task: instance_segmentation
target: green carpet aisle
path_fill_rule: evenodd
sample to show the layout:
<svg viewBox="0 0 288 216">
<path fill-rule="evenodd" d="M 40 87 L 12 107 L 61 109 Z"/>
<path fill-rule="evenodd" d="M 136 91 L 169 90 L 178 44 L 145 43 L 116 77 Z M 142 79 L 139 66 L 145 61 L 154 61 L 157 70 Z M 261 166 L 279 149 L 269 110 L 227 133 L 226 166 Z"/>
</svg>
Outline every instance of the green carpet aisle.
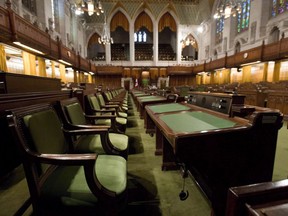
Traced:
<svg viewBox="0 0 288 216">
<path fill-rule="evenodd" d="M 187 177 L 185 190 L 188 190 L 190 195 L 186 201 L 180 201 L 178 194 L 182 190 L 183 184 L 183 180 L 178 171 L 161 171 L 161 166 L 162 156 L 154 156 L 155 146 L 155 136 L 151 137 L 145 133 L 143 120 L 139 118 L 139 114 L 131 98 L 130 99 L 130 107 L 126 134 L 130 137 L 130 154 L 128 158 L 128 204 L 126 210 L 121 213 L 121 216 L 133 215 L 142 216 L 191 216 L 210 216 L 210 210 L 209 206 L 191 179 Z M 0 186 L 0 216 L 12 216 L 28 196 L 28 190 L 22 167 L 19 167 L 7 177 L 1 179 Z M 287 126 L 285 123 L 279 133 L 277 150 L 276 155 L 274 171 L 274 180 L 278 180 L 286 178 L 288 174 L 288 133 Z M 30 216 L 32 211 L 31 208 L 24 214 Z"/>
</svg>

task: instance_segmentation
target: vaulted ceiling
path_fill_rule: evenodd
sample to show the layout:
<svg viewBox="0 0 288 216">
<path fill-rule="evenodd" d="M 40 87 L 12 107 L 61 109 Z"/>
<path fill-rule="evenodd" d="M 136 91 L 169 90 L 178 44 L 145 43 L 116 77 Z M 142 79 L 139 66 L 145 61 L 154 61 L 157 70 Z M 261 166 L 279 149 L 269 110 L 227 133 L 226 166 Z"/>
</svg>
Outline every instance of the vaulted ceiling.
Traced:
<svg viewBox="0 0 288 216">
<path fill-rule="evenodd" d="M 101 0 L 101 2 L 107 17 L 112 14 L 119 9 L 127 15 L 129 20 L 134 20 L 139 13 L 144 10 L 152 16 L 152 19 L 158 20 L 164 13 L 168 11 L 175 15 L 180 24 L 187 25 L 199 25 L 204 21 L 210 18 L 213 6 L 215 0 L 143 0 L 145 1 L 137 0 Z M 103 23 L 104 19 L 104 16 L 98 16 L 95 14 L 91 16 L 85 15 L 86 23 Z M 76 2 L 80 0 L 75 0 Z"/>
</svg>

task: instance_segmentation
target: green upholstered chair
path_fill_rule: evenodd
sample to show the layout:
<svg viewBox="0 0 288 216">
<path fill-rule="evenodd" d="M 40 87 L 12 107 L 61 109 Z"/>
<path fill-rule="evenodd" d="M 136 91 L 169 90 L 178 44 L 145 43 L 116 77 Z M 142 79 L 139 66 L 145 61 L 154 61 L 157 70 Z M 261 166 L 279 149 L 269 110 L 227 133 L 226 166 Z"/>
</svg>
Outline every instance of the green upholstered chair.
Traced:
<svg viewBox="0 0 288 216">
<path fill-rule="evenodd" d="M 167 102 L 175 102 L 176 104 L 178 97 L 178 95 L 176 94 L 169 94 L 165 97 L 167 98 Z"/>
<path fill-rule="evenodd" d="M 97 98 L 94 94 L 84 95 L 85 110 L 86 114 L 91 115 L 103 116 L 104 115 L 108 113 L 114 115 L 116 112 L 116 120 L 115 118 L 117 128 L 121 131 L 125 132 L 127 124 L 127 119 L 123 117 L 119 117 L 119 114 L 115 108 L 105 109 L 100 107 L 100 106 L 99 102 Z M 111 121 L 108 119 L 98 119 L 97 121 L 96 119 L 96 124 L 98 124 L 111 125 Z M 125 112 L 124 115 L 125 113 L 127 117 L 127 115 Z"/>
<path fill-rule="evenodd" d="M 116 109 L 117 115 L 120 117 L 128 118 L 126 117 L 128 116 L 126 112 L 128 111 L 128 110 L 127 106 L 126 108 L 121 106 L 118 105 L 120 104 L 106 104 L 103 96 L 101 93 L 97 93 L 96 96 L 99 102 L 101 109 L 112 109 L 112 108 Z"/>
<path fill-rule="evenodd" d="M 115 95 L 114 93 L 114 95 L 111 93 L 115 91 L 105 91 L 107 92 L 103 92 L 103 96 L 105 100 L 106 104 L 108 101 L 108 103 L 112 103 L 121 104 L 121 106 L 129 107 L 128 106 L 128 101 L 126 97 L 126 94 Z M 124 91 L 123 93 L 125 93 Z"/>
<path fill-rule="evenodd" d="M 125 205 L 127 192 L 126 188 L 127 180 L 127 167 L 126 160 L 122 157 L 114 155 L 99 155 L 95 153 L 83 154 L 75 153 L 74 144 L 72 144 L 68 138 L 72 134 L 93 134 L 96 132 L 107 133 L 107 128 L 97 129 L 88 129 L 69 131 L 64 131 L 60 121 L 56 112 L 50 105 L 42 104 L 7 111 L 7 119 L 10 129 L 20 153 L 29 189 L 33 210 L 33 215 L 107 215 L 117 215 L 117 210 Z"/>
<path fill-rule="evenodd" d="M 128 155 L 128 136 L 123 134 L 113 133 L 106 133 L 105 135 L 97 134 L 88 135 L 77 137 L 76 141 L 79 147 L 78 150 L 81 152 L 95 152 L 103 154 L 104 153 L 109 154 L 120 155 L 127 159 Z M 61 117 L 63 124 L 64 128 L 70 130 L 81 129 L 100 128 L 104 127 L 105 128 L 110 127 L 103 125 L 94 125 L 95 119 L 98 119 L 98 116 L 92 115 L 85 115 L 81 106 L 77 98 L 64 99 L 66 100 L 57 101 L 57 108 L 58 112 Z"/>
</svg>

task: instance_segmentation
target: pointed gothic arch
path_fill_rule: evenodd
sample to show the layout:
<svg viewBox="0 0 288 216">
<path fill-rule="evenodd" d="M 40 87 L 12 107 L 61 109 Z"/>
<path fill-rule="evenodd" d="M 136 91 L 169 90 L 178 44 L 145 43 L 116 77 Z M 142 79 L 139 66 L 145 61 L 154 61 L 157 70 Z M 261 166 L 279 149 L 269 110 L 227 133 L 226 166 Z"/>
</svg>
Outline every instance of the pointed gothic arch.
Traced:
<svg viewBox="0 0 288 216">
<path fill-rule="evenodd" d="M 103 44 L 99 44 L 98 41 L 98 40 L 100 37 L 100 35 L 99 34 L 95 32 L 95 33 L 91 35 L 88 41 L 87 50 L 87 55 L 88 59 L 90 59 L 94 61 L 101 61 L 105 60 L 105 46 Z"/>
<path fill-rule="evenodd" d="M 176 60 L 177 42 L 177 27 L 176 23 L 174 19 L 169 12 L 167 12 L 163 14 L 159 20 L 158 25 L 158 60 L 167 61 L 172 61 Z"/>
<path fill-rule="evenodd" d="M 135 20 L 134 25 L 134 32 L 135 52 L 135 60 L 138 61 L 145 61 L 149 60 L 149 61 L 153 59 L 153 23 L 151 17 L 147 14 L 145 10 L 144 10 L 140 13 L 139 13 Z"/>
</svg>

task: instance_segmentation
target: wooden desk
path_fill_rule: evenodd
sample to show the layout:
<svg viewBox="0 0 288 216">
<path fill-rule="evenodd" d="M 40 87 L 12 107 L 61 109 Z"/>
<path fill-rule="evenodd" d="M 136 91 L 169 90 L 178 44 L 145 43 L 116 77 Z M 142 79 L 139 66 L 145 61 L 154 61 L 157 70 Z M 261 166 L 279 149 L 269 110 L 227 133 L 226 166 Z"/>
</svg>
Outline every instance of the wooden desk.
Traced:
<svg viewBox="0 0 288 216">
<path fill-rule="evenodd" d="M 191 107 L 190 107 L 183 103 L 184 104 L 176 103 L 169 103 L 165 104 L 149 105 L 144 109 L 148 110 L 153 115 L 165 113 L 177 112 L 186 111 L 191 109 Z M 144 114 L 144 126 L 146 130 L 146 133 L 150 134 L 152 136 L 155 132 L 156 134 L 156 146 L 155 155 L 162 155 L 162 142 L 159 140 L 157 139 L 161 139 L 161 133 L 155 125 L 153 121 L 150 116 L 150 115 L 147 114 L 147 110 Z"/>
<path fill-rule="evenodd" d="M 144 118 L 145 108 L 146 105 L 153 104 L 164 103 L 166 102 L 167 104 L 167 98 L 160 96 L 144 96 L 142 97 L 137 97 L 138 105 L 138 109 L 141 120 L 142 119 Z"/>
<path fill-rule="evenodd" d="M 159 131 L 159 139 L 162 143 L 163 149 L 163 157 L 162 170 L 176 169 L 178 163 L 184 164 L 191 174 L 196 182 L 210 202 L 216 216 L 224 215 L 226 206 L 227 192 L 229 187 L 243 185 L 272 180 L 274 162 L 278 131 L 282 126 L 283 115 L 276 110 L 265 109 L 256 111 L 247 119 L 236 117 L 230 117 L 226 114 L 221 113 L 189 104 L 191 110 L 171 113 L 154 114 L 147 106 L 147 113 L 156 126 Z"/>
<path fill-rule="evenodd" d="M 288 214 L 288 200 L 282 200 L 284 201 L 280 201 L 268 203 L 257 206 L 253 206 L 247 205 L 248 215 L 251 216 L 287 216 Z"/>
</svg>

